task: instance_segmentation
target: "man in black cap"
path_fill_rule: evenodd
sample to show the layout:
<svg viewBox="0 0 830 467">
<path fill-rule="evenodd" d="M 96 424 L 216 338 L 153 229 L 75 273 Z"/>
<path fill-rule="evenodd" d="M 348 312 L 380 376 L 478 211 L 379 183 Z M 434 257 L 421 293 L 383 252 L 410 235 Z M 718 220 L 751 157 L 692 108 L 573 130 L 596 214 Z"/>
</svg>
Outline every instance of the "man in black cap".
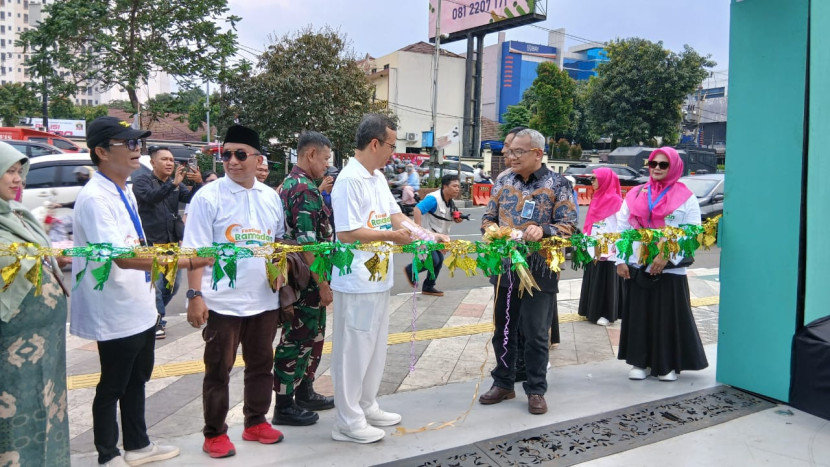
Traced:
<svg viewBox="0 0 830 467">
<path fill-rule="evenodd" d="M 145 419 L 145 383 L 150 379 L 154 364 L 155 327 L 158 316 L 155 305 L 155 293 L 150 289 L 149 273 L 154 259 L 142 258 L 114 259 L 109 277 L 102 289 L 96 291 L 97 279 L 88 271 L 78 279 L 72 294 L 71 333 L 83 338 L 97 341 L 101 372 L 92 406 L 93 433 L 99 463 L 109 465 L 137 465 L 171 458 L 179 455 L 179 448 L 155 444 L 148 439 Z M 92 161 L 99 169 L 79 192 L 74 209 L 74 243 L 78 248 L 92 243 L 108 243 L 115 247 L 131 248 L 147 244 L 132 190 L 127 189 L 126 180 L 139 165 L 139 139 L 150 135 L 149 131 L 134 129 L 126 122 L 113 117 L 101 117 L 90 123 L 87 132 L 87 143 Z M 120 405 L 125 455 L 122 457 L 117 445 L 119 437 L 116 410 Z M 209 262 L 201 258 L 179 260 L 179 268 L 204 266 Z M 75 257 L 72 262 L 73 277 L 78 278 L 78 273 L 88 267 L 85 258 Z"/>
<path fill-rule="evenodd" d="M 272 289 L 266 276 L 265 259 L 254 257 L 239 260 L 236 264 L 236 281 L 232 288 L 227 275 L 213 283 L 212 267 L 188 271 L 188 322 L 196 329 L 207 323 L 202 335 L 206 341 L 204 354 L 205 372 L 203 384 L 204 437 L 203 451 L 213 458 L 235 456 L 235 447 L 228 437 L 226 420 L 229 404 L 229 383 L 238 348 L 241 343 L 245 362 L 244 397 L 245 426 L 242 439 L 272 445 L 284 439 L 282 433 L 272 428 L 265 416 L 270 408 L 273 383 L 273 344 L 279 324 L 279 296 Z M 284 236 L 284 216 L 282 204 L 276 192 L 256 179 L 257 168 L 263 161 L 258 134 L 254 130 L 238 125 L 228 128 L 221 155 L 226 176 L 200 189 L 191 200 L 183 247 L 195 248 L 230 242 L 239 247 L 254 247 L 268 244 Z"/>
</svg>

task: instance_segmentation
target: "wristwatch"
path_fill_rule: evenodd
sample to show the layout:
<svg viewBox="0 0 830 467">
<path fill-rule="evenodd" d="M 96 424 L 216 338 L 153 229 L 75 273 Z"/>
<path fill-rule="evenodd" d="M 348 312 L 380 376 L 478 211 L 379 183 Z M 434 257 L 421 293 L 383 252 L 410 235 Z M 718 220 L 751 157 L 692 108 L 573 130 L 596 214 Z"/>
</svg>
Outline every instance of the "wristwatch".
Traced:
<svg viewBox="0 0 830 467">
<path fill-rule="evenodd" d="M 201 291 L 200 290 L 188 289 L 186 293 L 186 298 L 189 299 L 193 299 L 196 297 L 201 297 L 203 296 Z"/>
</svg>

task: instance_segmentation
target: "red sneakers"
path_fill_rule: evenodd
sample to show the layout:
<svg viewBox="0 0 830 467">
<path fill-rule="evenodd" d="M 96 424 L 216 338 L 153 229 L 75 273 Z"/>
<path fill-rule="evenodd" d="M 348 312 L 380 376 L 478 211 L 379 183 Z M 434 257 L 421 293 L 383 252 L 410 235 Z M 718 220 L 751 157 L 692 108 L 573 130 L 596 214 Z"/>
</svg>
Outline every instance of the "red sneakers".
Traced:
<svg viewBox="0 0 830 467">
<path fill-rule="evenodd" d="M 235 455 L 235 447 L 226 434 L 223 434 L 219 436 L 211 438 L 206 438 L 203 445 L 203 451 L 213 458 L 223 458 L 233 456 Z"/>
<path fill-rule="evenodd" d="M 250 441 L 257 441 L 263 444 L 273 444 L 282 441 L 284 437 L 281 432 L 273 428 L 266 422 L 250 427 L 244 429 L 242 436 L 243 440 Z"/>
</svg>

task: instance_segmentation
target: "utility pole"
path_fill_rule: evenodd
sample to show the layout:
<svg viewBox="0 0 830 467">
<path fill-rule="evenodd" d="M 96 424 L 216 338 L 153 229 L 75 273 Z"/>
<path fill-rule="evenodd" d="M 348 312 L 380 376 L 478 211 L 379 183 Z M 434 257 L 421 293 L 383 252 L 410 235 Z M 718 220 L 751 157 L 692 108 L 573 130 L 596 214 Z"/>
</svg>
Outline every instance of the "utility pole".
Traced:
<svg viewBox="0 0 830 467">
<path fill-rule="evenodd" d="M 206 130 L 207 128 L 206 141 L 208 148 L 211 141 L 211 135 L 210 112 L 210 86 L 209 79 L 206 83 Z M 212 171 L 216 171 L 216 158 L 210 150 L 209 153 L 211 154 L 212 166 Z"/>
<path fill-rule="evenodd" d="M 435 45 L 433 88 L 432 117 L 432 151 L 431 160 L 433 168 L 438 162 L 438 149 L 436 148 L 437 136 L 437 113 L 438 91 L 439 62 L 440 56 L 440 42 L 441 36 L 440 31 L 441 9 L 441 0 L 438 0 L 436 12 Z M 433 175 L 431 170 L 431 176 Z"/>
</svg>

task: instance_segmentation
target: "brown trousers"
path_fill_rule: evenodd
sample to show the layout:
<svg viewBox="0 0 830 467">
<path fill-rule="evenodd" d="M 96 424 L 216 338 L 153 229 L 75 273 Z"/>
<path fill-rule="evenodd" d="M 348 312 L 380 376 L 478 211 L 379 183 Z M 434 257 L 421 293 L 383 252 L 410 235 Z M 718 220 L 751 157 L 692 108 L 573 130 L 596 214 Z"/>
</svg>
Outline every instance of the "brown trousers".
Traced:
<svg viewBox="0 0 830 467">
<path fill-rule="evenodd" d="M 247 317 L 239 317 L 224 315 L 211 311 L 205 328 L 202 333 L 206 345 L 204 354 L 205 372 L 203 384 L 203 406 L 205 425 L 203 432 L 206 438 L 212 438 L 227 433 L 226 417 L 229 409 L 229 387 L 230 373 L 234 364 L 238 347 L 242 344 L 242 355 L 245 363 L 244 372 L 244 402 L 245 428 L 254 426 L 266 421 L 266 414 L 270 408 L 273 380 L 273 344 L 278 328 L 279 314 L 275 309 Z"/>
</svg>

